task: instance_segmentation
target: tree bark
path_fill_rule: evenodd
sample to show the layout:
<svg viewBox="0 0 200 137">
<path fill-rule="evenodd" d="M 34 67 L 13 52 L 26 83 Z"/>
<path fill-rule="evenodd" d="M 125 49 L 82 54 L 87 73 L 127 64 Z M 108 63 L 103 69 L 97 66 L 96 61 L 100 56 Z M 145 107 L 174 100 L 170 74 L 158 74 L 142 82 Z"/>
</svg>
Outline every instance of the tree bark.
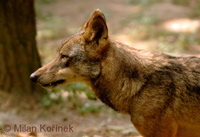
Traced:
<svg viewBox="0 0 200 137">
<path fill-rule="evenodd" d="M 34 0 L 0 0 L 0 89 L 4 91 L 25 94 L 31 94 L 38 93 L 42 92 L 41 88 L 37 86 L 30 81 L 29 75 L 35 70 L 40 67 L 40 61 L 36 45 L 36 28 L 35 17 L 34 4 Z"/>
</svg>

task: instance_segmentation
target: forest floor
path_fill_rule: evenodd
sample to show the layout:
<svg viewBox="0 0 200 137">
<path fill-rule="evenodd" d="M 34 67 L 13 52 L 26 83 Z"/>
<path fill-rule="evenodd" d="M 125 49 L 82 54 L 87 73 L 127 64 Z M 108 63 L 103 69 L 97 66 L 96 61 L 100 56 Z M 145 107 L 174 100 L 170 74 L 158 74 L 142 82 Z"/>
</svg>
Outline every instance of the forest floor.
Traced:
<svg viewBox="0 0 200 137">
<path fill-rule="evenodd" d="M 37 36 L 38 48 L 43 64 L 47 63 L 55 56 L 57 49 L 66 38 L 78 32 L 93 10 L 98 8 L 102 10 L 106 16 L 109 33 L 112 38 L 137 48 L 148 50 L 158 51 L 173 55 L 192 54 L 200 54 L 200 28 L 199 9 L 196 10 L 195 3 L 187 3 L 187 0 L 183 0 L 182 3 L 175 3 L 169 0 L 154 0 L 151 4 L 148 0 L 144 0 L 141 2 L 134 2 L 134 0 L 60 0 L 37 0 L 35 5 L 37 16 Z M 49 107 L 42 107 L 39 102 L 33 105 L 29 105 L 29 101 L 20 106 L 8 108 L 9 98 L 14 98 L 9 94 L 2 94 L 0 98 L 2 103 L 0 110 L 0 120 L 1 132 L 0 136 L 5 137 L 27 137 L 31 136 L 46 137 L 133 137 L 140 136 L 132 125 L 129 116 L 117 113 L 112 110 L 99 101 L 88 100 L 84 95 L 78 97 L 80 104 L 86 104 L 83 106 L 92 105 L 98 109 L 90 107 L 95 110 L 86 110 L 86 113 L 82 113 L 67 99 L 63 99 L 62 103 L 55 103 Z M 27 132 L 28 128 L 32 127 L 36 127 L 37 131 L 43 126 L 51 128 L 49 131 L 34 132 Z M 59 132 L 53 131 L 53 126 L 67 127 L 73 129 L 66 132 Z M 18 131 L 20 126 L 23 128 L 22 132 Z M 65 92 L 63 92 L 62 96 L 65 96 Z M 49 104 L 48 99 L 45 103 Z"/>
</svg>

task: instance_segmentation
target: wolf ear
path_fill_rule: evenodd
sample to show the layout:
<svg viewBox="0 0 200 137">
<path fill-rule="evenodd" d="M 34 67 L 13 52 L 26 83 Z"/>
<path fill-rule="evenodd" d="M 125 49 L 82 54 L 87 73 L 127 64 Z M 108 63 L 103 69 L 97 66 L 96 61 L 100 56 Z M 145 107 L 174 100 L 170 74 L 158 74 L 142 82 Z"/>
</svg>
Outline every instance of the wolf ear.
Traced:
<svg viewBox="0 0 200 137">
<path fill-rule="evenodd" d="M 106 20 L 104 14 L 98 9 L 94 11 L 90 16 L 88 20 L 84 25 L 82 29 L 84 32 L 83 36 L 86 41 L 89 42 L 96 41 L 97 43 L 101 43 L 102 39 L 103 41 L 107 40 L 108 36 L 108 29 L 106 24 Z"/>
</svg>

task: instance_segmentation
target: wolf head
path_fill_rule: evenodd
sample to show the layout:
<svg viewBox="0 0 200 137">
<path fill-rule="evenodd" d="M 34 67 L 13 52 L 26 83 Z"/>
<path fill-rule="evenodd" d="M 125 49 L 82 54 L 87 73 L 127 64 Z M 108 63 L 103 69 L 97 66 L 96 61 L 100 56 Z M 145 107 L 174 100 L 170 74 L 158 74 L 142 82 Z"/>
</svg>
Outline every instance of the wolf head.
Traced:
<svg viewBox="0 0 200 137">
<path fill-rule="evenodd" d="M 90 80 L 95 79 L 101 74 L 101 61 L 104 57 L 109 46 L 108 31 L 105 17 L 101 11 L 97 9 L 91 15 L 87 21 L 84 25 L 79 33 L 66 40 L 60 47 L 56 56 L 54 60 L 40 68 L 30 75 L 31 80 L 47 88 L 52 88 L 59 85 L 74 82 L 89 82 Z"/>
</svg>

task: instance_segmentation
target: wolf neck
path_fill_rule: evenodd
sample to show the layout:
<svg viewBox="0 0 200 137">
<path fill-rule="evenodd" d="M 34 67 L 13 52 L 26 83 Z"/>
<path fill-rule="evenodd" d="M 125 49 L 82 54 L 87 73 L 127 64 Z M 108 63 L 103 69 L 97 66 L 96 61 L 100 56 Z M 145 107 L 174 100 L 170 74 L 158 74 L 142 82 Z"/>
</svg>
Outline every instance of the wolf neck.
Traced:
<svg viewBox="0 0 200 137">
<path fill-rule="evenodd" d="M 132 99 L 133 101 L 134 96 L 140 89 L 144 82 L 143 77 L 144 79 L 144 70 L 148 64 L 145 60 L 137 55 L 139 51 L 125 47 L 121 47 L 119 43 L 115 43 L 113 47 L 110 47 L 105 59 L 102 62 L 102 68 L 100 77 L 97 79 L 92 81 L 92 87 L 96 94 L 100 99 L 103 102 L 115 110 L 121 112 L 125 113 L 129 113 L 129 108 L 131 108 L 132 107 L 128 107 L 133 104 Z"/>
</svg>

